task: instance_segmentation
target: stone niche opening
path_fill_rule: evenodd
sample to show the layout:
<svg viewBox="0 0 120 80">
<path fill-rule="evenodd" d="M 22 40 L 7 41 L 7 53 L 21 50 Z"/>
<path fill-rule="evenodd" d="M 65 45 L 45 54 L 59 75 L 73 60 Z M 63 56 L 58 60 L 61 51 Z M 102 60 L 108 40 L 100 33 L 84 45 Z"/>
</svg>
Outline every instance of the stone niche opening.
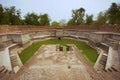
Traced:
<svg viewBox="0 0 120 80">
<path fill-rule="evenodd" d="M 61 40 L 61 37 L 58 37 L 58 40 Z"/>
</svg>

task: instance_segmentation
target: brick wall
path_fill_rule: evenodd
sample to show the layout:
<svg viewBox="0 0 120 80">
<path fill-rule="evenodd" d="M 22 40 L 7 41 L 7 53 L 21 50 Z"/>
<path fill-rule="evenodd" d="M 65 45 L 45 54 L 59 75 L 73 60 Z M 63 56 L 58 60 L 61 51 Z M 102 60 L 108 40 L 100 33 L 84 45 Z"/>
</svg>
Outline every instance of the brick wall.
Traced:
<svg viewBox="0 0 120 80">
<path fill-rule="evenodd" d="M 60 29 L 62 28 L 56 28 L 48 26 L 26 26 L 28 25 L 24 26 L 26 25 L 21 25 L 17 26 L 13 25 L 7 26 L 9 25 L 0 25 L 0 33 L 5 33 L 17 31 L 27 31 L 31 30 L 29 31 L 34 30 L 43 30 L 56 29 Z M 62 29 L 70 29 L 84 30 L 98 31 L 112 32 L 115 32 L 120 33 L 120 25 L 114 26 L 86 26 L 88 25 L 84 26 L 86 25 L 82 26 L 83 25 L 79 26 L 67 26 Z"/>
</svg>

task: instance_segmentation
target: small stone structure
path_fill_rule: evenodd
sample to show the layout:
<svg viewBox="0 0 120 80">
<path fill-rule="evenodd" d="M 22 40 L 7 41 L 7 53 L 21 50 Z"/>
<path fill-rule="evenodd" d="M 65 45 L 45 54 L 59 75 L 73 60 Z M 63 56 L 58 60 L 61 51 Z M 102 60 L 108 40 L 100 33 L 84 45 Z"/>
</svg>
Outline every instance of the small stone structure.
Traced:
<svg viewBox="0 0 120 80">
<path fill-rule="evenodd" d="M 68 44 L 69 45 L 64 46 L 58 45 L 56 45 L 56 51 L 63 51 L 63 47 L 67 48 L 66 49 L 66 51 L 73 51 L 72 46 Z"/>
</svg>

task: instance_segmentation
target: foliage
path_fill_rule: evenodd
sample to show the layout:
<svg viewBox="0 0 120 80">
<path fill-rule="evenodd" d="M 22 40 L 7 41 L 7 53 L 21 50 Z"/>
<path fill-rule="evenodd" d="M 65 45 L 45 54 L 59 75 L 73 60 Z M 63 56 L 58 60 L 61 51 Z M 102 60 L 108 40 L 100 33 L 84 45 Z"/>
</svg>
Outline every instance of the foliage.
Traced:
<svg viewBox="0 0 120 80">
<path fill-rule="evenodd" d="M 66 26 L 66 20 L 65 19 L 61 19 L 59 22 L 59 24 L 61 27 Z"/>
<path fill-rule="evenodd" d="M 5 24 L 12 25 L 16 25 L 21 24 L 21 18 L 20 14 L 21 14 L 20 10 L 16 10 L 15 6 L 11 6 L 10 8 L 3 8 L 1 4 L 0 5 L 0 24 Z"/>
<path fill-rule="evenodd" d="M 97 17 L 97 19 L 95 23 L 93 24 L 96 24 L 99 25 L 97 24 L 102 25 L 107 24 L 107 14 L 102 12 L 100 12 Z"/>
<path fill-rule="evenodd" d="M 119 25 L 120 23 L 120 4 L 114 3 L 112 3 L 110 7 L 105 11 L 104 12 L 100 12 L 97 17 L 95 21 L 94 19 L 93 21 L 94 17 L 95 16 L 86 14 L 86 19 L 85 16 L 85 10 L 84 8 L 80 8 L 78 9 L 72 10 L 72 18 L 68 20 L 67 24 L 66 21 L 64 19 L 60 20 L 60 22 L 56 23 L 58 22 L 53 22 L 52 23 L 51 25 L 54 26 L 58 26 L 58 23 L 59 23 L 59 27 L 62 26 L 66 26 L 66 25 L 70 26 L 75 25 L 73 26 L 78 25 L 84 25 L 82 24 L 86 25 L 84 24 L 89 25 L 94 25 L 92 24 L 99 25 L 104 25 L 108 24 L 113 25 Z M 49 26 L 50 24 L 50 19 L 47 13 L 38 15 L 37 14 L 33 12 L 34 13 L 27 13 L 24 17 L 24 19 L 21 18 L 21 11 L 16 9 L 15 6 L 12 6 L 8 8 L 4 8 L 0 3 L 0 25 L 36 25 L 45 26 Z"/>
<path fill-rule="evenodd" d="M 85 13 L 85 9 L 83 8 L 79 8 L 81 9 L 72 10 L 72 19 L 74 24 L 72 25 L 78 25 L 83 24 L 84 17 Z"/>
<path fill-rule="evenodd" d="M 40 21 L 40 25 L 43 26 L 49 26 L 50 24 L 50 20 L 48 14 L 43 14 L 39 16 L 40 18 L 39 17 Z"/>
<path fill-rule="evenodd" d="M 28 25 L 39 25 L 39 16 L 33 12 L 34 13 L 27 13 L 27 15 L 25 17 L 25 24 Z"/>
<path fill-rule="evenodd" d="M 25 17 L 25 24 L 30 25 L 35 25 L 48 26 L 50 23 L 50 18 L 49 20 L 48 14 L 44 14 L 38 15 L 34 13 L 28 13 Z"/>
<path fill-rule="evenodd" d="M 22 51 L 23 52 L 19 55 L 23 63 L 25 63 L 33 54 L 34 56 L 34 54 L 39 48 L 40 47 L 42 46 L 40 45 L 54 44 L 59 44 L 65 46 L 67 44 L 75 44 L 80 51 L 83 51 L 81 52 L 86 59 L 93 65 L 95 62 L 98 56 L 97 51 L 89 46 L 85 43 L 83 42 L 77 41 L 66 39 L 59 40 L 55 39 L 49 39 L 51 40 L 42 41 L 34 43 L 30 46 Z"/>
<path fill-rule="evenodd" d="M 62 19 L 58 22 L 57 21 L 53 21 L 51 24 L 51 26 L 56 27 L 63 27 L 67 25 L 66 20 Z"/>
<path fill-rule="evenodd" d="M 3 8 L 1 4 L 0 5 L 0 23 L 1 25 L 3 14 Z"/>
<path fill-rule="evenodd" d="M 51 24 L 51 26 L 55 27 L 59 27 L 59 22 L 55 21 L 54 20 Z"/>
<path fill-rule="evenodd" d="M 74 20 L 72 19 L 70 19 L 67 23 L 68 26 L 75 25 Z"/>
<path fill-rule="evenodd" d="M 113 25 L 116 24 L 120 24 L 120 4 L 112 3 L 112 6 L 111 4 L 110 9 L 109 7 L 106 11 L 102 12 L 99 13 L 96 20 L 93 20 L 93 15 L 86 15 L 86 19 L 84 20 L 85 10 L 84 8 L 77 9 L 72 11 L 72 19 L 69 20 L 67 24 L 68 26 L 71 25 L 79 25 L 84 24 L 85 21 L 86 26 L 87 25 L 95 25 L 93 24 L 98 25 L 104 25 L 109 24 Z"/>
<path fill-rule="evenodd" d="M 26 19 L 21 19 L 21 14 L 20 10 L 18 10 L 14 7 L 16 6 L 12 6 L 9 8 L 3 8 L 3 7 L 0 3 L 0 24 L 3 25 L 7 25 L 5 24 L 10 25 L 37 25 L 48 26 L 50 24 L 50 20 L 48 14 L 44 14 L 38 15 L 37 14 L 33 12 L 34 13 L 26 13 L 28 14 L 23 17 Z"/>
<path fill-rule="evenodd" d="M 109 24 L 120 24 L 120 5 L 116 4 L 117 3 L 112 3 L 112 4 L 108 10 L 107 12 L 108 16 L 108 20 Z"/>
<path fill-rule="evenodd" d="M 87 25 L 91 25 L 93 21 L 93 15 L 86 15 L 86 23 Z"/>
<path fill-rule="evenodd" d="M 120 24 L 120 5 L 115 3 L 111 3 L 113 4 L 109 7 L 111 8 L 109 8 L 104 12 L 100 12 L 97 17 L 97 19 L 94 24 L 104 25 L 109 24 L 113 25 L 116 24 Z"/>
</svg>

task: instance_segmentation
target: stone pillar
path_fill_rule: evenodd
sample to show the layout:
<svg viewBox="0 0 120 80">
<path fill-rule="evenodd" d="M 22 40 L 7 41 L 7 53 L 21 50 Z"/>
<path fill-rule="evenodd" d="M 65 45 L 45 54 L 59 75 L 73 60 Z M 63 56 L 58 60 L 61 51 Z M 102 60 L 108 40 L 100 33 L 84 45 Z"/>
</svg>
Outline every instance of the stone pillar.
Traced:
<svg viewBox="0 0 120 80">
<path fill-rule="evenodd" d="M 109 47 L 108 56 L 106 64 L 105 70 L 111 69 L 111 67 L 113 67 L 118 70 L 119 70 L 120 64 L 119 66 L 119 61 L 118 50 L 111 47 Z"/>
</svg>

